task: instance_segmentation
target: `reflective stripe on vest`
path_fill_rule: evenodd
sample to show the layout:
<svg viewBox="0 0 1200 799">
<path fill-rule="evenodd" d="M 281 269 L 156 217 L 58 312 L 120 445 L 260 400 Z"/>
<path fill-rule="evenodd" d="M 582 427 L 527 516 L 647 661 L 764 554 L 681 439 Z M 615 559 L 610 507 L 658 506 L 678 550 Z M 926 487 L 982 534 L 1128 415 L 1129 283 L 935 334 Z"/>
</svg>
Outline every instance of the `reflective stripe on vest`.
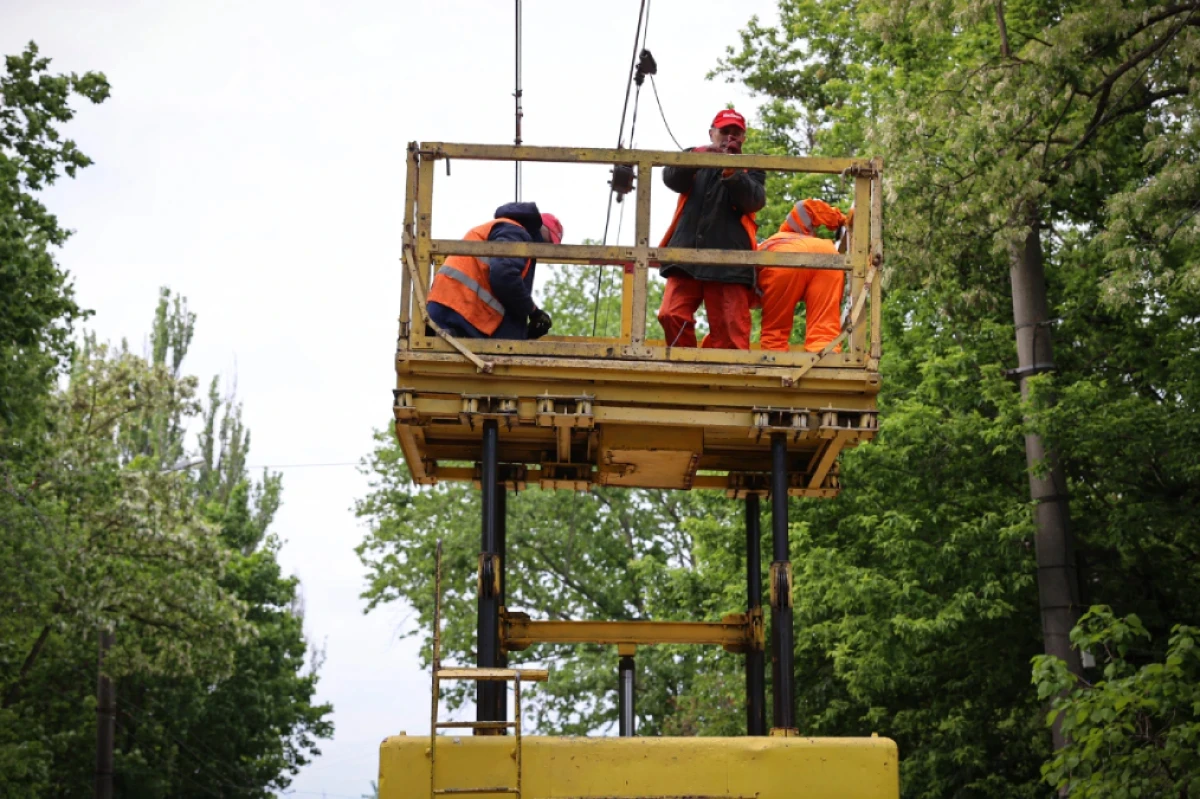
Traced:
<svg viewBox="0 0 1200 799">
<path fill-rule="evenodd" d="M 462 284 L 472 291 L 485 304 L 501 315 L 505 314 L 505 308 L 489 291 L 468 275 L 456 268 L 445 263 L 438 271 L 436 275 L 452 279 Z"/>
<path fill-rule="evenodd" d="M 783 224 L 794 232 L 811 236 L 813 233 L 813 222 L 812 218 L 803 204 L 797 203 L 792 210 Z"/>
</svg>

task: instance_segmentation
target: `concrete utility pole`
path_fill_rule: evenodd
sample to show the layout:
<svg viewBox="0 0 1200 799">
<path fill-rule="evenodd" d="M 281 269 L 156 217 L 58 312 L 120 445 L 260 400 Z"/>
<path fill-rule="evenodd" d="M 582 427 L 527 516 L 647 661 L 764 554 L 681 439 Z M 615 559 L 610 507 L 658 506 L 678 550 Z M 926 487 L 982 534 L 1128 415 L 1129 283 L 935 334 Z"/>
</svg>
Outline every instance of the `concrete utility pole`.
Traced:
<svg viewBox="0 0 1200 799">
<path fill-rule="evenodd" d="M 104 674 L 105 659 L 115 640 L 113 631 L 101 628 L 98 639 L 97 725 L 97 750 L 95 780 L 95 799 L 111 799 L 113 795 L 113 771 L 115 724 L 115 688 L 111 679 Z"/>
<path fill-rule="evenodd" d="M 1025 436 L 1026 459 L 1029 472 L 1030 495 L 1035 504 L 1035 538 L 1039 599 L 1045 653 L 1063 659 L 1073 674 L 1082 675 L 1081 655 L 1070 645 L 1069 634 L 1079 618 L 1079 586 L 1070 520 L 1066 479 L 1055 452 L 1047 448 L 1040 434 L 1030 433 Z M 1010 255 L 1013 313 L 1018 355 L 1018 375 L 1022 400 L 1029 397 L 1029 378 L 1039 373 L 1055 371 L 1052 348 L 1039 221 L 1033 220 L 1023 241 L 1012 244 Z M 1057 723 L 1052 730 L 1055 750 L 1064 747 L 1066 741 Z"/>
</svg>

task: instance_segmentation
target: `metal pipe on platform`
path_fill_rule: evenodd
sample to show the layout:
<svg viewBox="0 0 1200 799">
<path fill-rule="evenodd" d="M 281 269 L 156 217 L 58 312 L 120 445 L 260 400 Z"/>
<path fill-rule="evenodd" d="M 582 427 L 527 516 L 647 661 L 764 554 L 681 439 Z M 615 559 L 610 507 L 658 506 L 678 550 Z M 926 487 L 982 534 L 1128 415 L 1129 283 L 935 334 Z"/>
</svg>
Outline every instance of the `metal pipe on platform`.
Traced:
<svg viewBox="0 0 1200 799">
<path fill-rule="evenodd" d="M 635 697 L 636 680 L 635 675 L 635 662 L 632 656 L 624 655 L 620 657 L 619 668 L 618 704 L 619 736 L 624 737 L 634 737 L 636 728 Z"/>
<path fill-rule="evenodd" d="M 760 501 L 758 494 L 749 494 L 745 501 L 747 589 L 747 613 L 761 612 L 762 602 Z M 754 736 L 767 734 L 765 714 L 765 675 L 764 652 L 752 645 L 747 651 L 745 660 L 746 684 L 747 734 Z"/>
<path fill-rule="evenodd" d="M 499 656 L 499 596 L 498 575 L 495 569 L 495 556 L 498 550 L 498 425 L 496 419 L 487 419 L 483 421 L 481 463 L 481 550 L 479 560 L 477 637 L 477 668 L 494 668 Z M 498 683 L 491 681 L 479 681 L 476 688 L 476 721 L 498 721 L 496 713 L 498 703 L 496 696 Z"/>
<path fill-rule="evenodd" d="M 773 560 L 771 567 L 772 649 L 773 682 L 774 688 L 773 727 L 788 730 L 795 728 L 794 691 L 794 639 L 791 585 L 791 569 L 788 538 L 788 499 L 787 436 L 783 433 L 772 433 L 771 438 L 772 463 L 771 484 Z"/>
</svg>

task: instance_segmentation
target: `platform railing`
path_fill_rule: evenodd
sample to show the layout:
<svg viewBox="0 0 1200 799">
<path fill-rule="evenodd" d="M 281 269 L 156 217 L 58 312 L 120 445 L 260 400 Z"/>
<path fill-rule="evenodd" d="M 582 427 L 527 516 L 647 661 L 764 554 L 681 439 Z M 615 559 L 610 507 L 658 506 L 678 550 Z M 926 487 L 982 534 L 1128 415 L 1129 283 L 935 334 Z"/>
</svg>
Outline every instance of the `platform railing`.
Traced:
<svg viewBox="0 0 1200 799">
<path fill-rule="evenodd" d="M 881 351 L 881 297 L 879 271 L 882 264 L 881 159 L 824 158 L 614 149 L 542 147 L 411 142 L 409 146 L 403 240 L 404 253 L 399 342 L 400 351 L 457 351 L 483 371 L 490 371 L 485 355 L 684 361 L 702 364 L 770 364 L 801 367 L 799 375 L 816 366 L 876 370 Z M 837 353 L 832 346 L 822 353 L 741 351 L 671 347 L 646 339 L 649 268 L 674 262 L 734 267 L 757 266 L 842 270 L 850 273 L 850 303 Z M 650 211 L 655 166 L 710 167 L 840 175 L 853 179 L 856 214 L 845 255 L 653 247 L 650 238 Z M 432 204 L 436 169 L 442 161 L 448 170 L 453 160 L 472 160 L 630 165 L 635 171 L 635 245 L 560 245 L 542 243 L 479 242 L 432 238 Z M 552 264 L 623 265 L 620 335 L 613 337 L 549 337 L 534 341 L 465 340 L 427 335 L 424 304 L 437 267 L 450 255 L 530 257 Z"/>
</svg>

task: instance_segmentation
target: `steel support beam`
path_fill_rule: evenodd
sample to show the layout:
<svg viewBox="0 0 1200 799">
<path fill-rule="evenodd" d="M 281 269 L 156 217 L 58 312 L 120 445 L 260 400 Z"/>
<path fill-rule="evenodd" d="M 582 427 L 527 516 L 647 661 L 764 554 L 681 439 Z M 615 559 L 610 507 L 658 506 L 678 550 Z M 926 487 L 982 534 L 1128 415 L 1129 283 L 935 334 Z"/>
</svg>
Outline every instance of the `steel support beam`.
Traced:
<svg viewBox="0 0 1200 799">
<path fill-rule="evenodd" d="M 686 622 L 637 620 L 633 621 L 575 621 L 571 620 L 541 621 L 531 620 L 524 612 L 506 612 L 501 621 L 501 639 L 505 649 L 510 651 L 523 650 L 536 643 L 620 645 L 637 646 L 664 644 L 705 644 L 722 646 L 729 651 L 741 652 L 755 645 L 756 633 L 751 620 L 746 614 L 728 614 L 719 622 Z"/>
<path fill-rule="evenodd" d="M 761 536 L 760 523 L 760 500 L 758 494 L 748 494 L 745 500 L 746 533 L 747 607 L 748 615 L 762 609 Z M 747 735 L 763 735 L 767 733 L 765 714 L 765 674 L 764 653 L 761 647 L 751 646 L 746 653 L 746 689 Z"/>
<path fill-rule="evenodd" d="M 477 642 L 476 666 L 480 668 L 494 668 L 498 666 L 499 650 L 499 610 L 500 576 L 497 572 L 499 491 L 498 478 L 498 425 L 496 419 L 485 419 L 482 426 L 481 471 L 481 500 L 482 520 L 478 588 Z M 498 702 L 496 683 L 480 682 L 476 688 L 476 721 L 497 721 L 496 714 Z"/>
<path fill-rule="evenodd" d="M 619 736 L 624 737 L 634 737 L 636 728 L 635 695 L 636 682 L 635 671 L 635 662 L 633 656 L 621 655 L 619 663 L 618 706 L 619 724 Z"/>
<path fill-rule="evenodd" d="M 794 712 L 794 639 L 791 585 L 791 569 L 788 536 L 788 492 L 787 435 L 782 433 L 773 433 L 771 437 L 772 469 L 771 479 L 773 559 L 770 576 L 770 591 L 772 615 L 772 655 L 774 698 L 773 727 L 782 730 L 795 729 Z"/>
</svg>

